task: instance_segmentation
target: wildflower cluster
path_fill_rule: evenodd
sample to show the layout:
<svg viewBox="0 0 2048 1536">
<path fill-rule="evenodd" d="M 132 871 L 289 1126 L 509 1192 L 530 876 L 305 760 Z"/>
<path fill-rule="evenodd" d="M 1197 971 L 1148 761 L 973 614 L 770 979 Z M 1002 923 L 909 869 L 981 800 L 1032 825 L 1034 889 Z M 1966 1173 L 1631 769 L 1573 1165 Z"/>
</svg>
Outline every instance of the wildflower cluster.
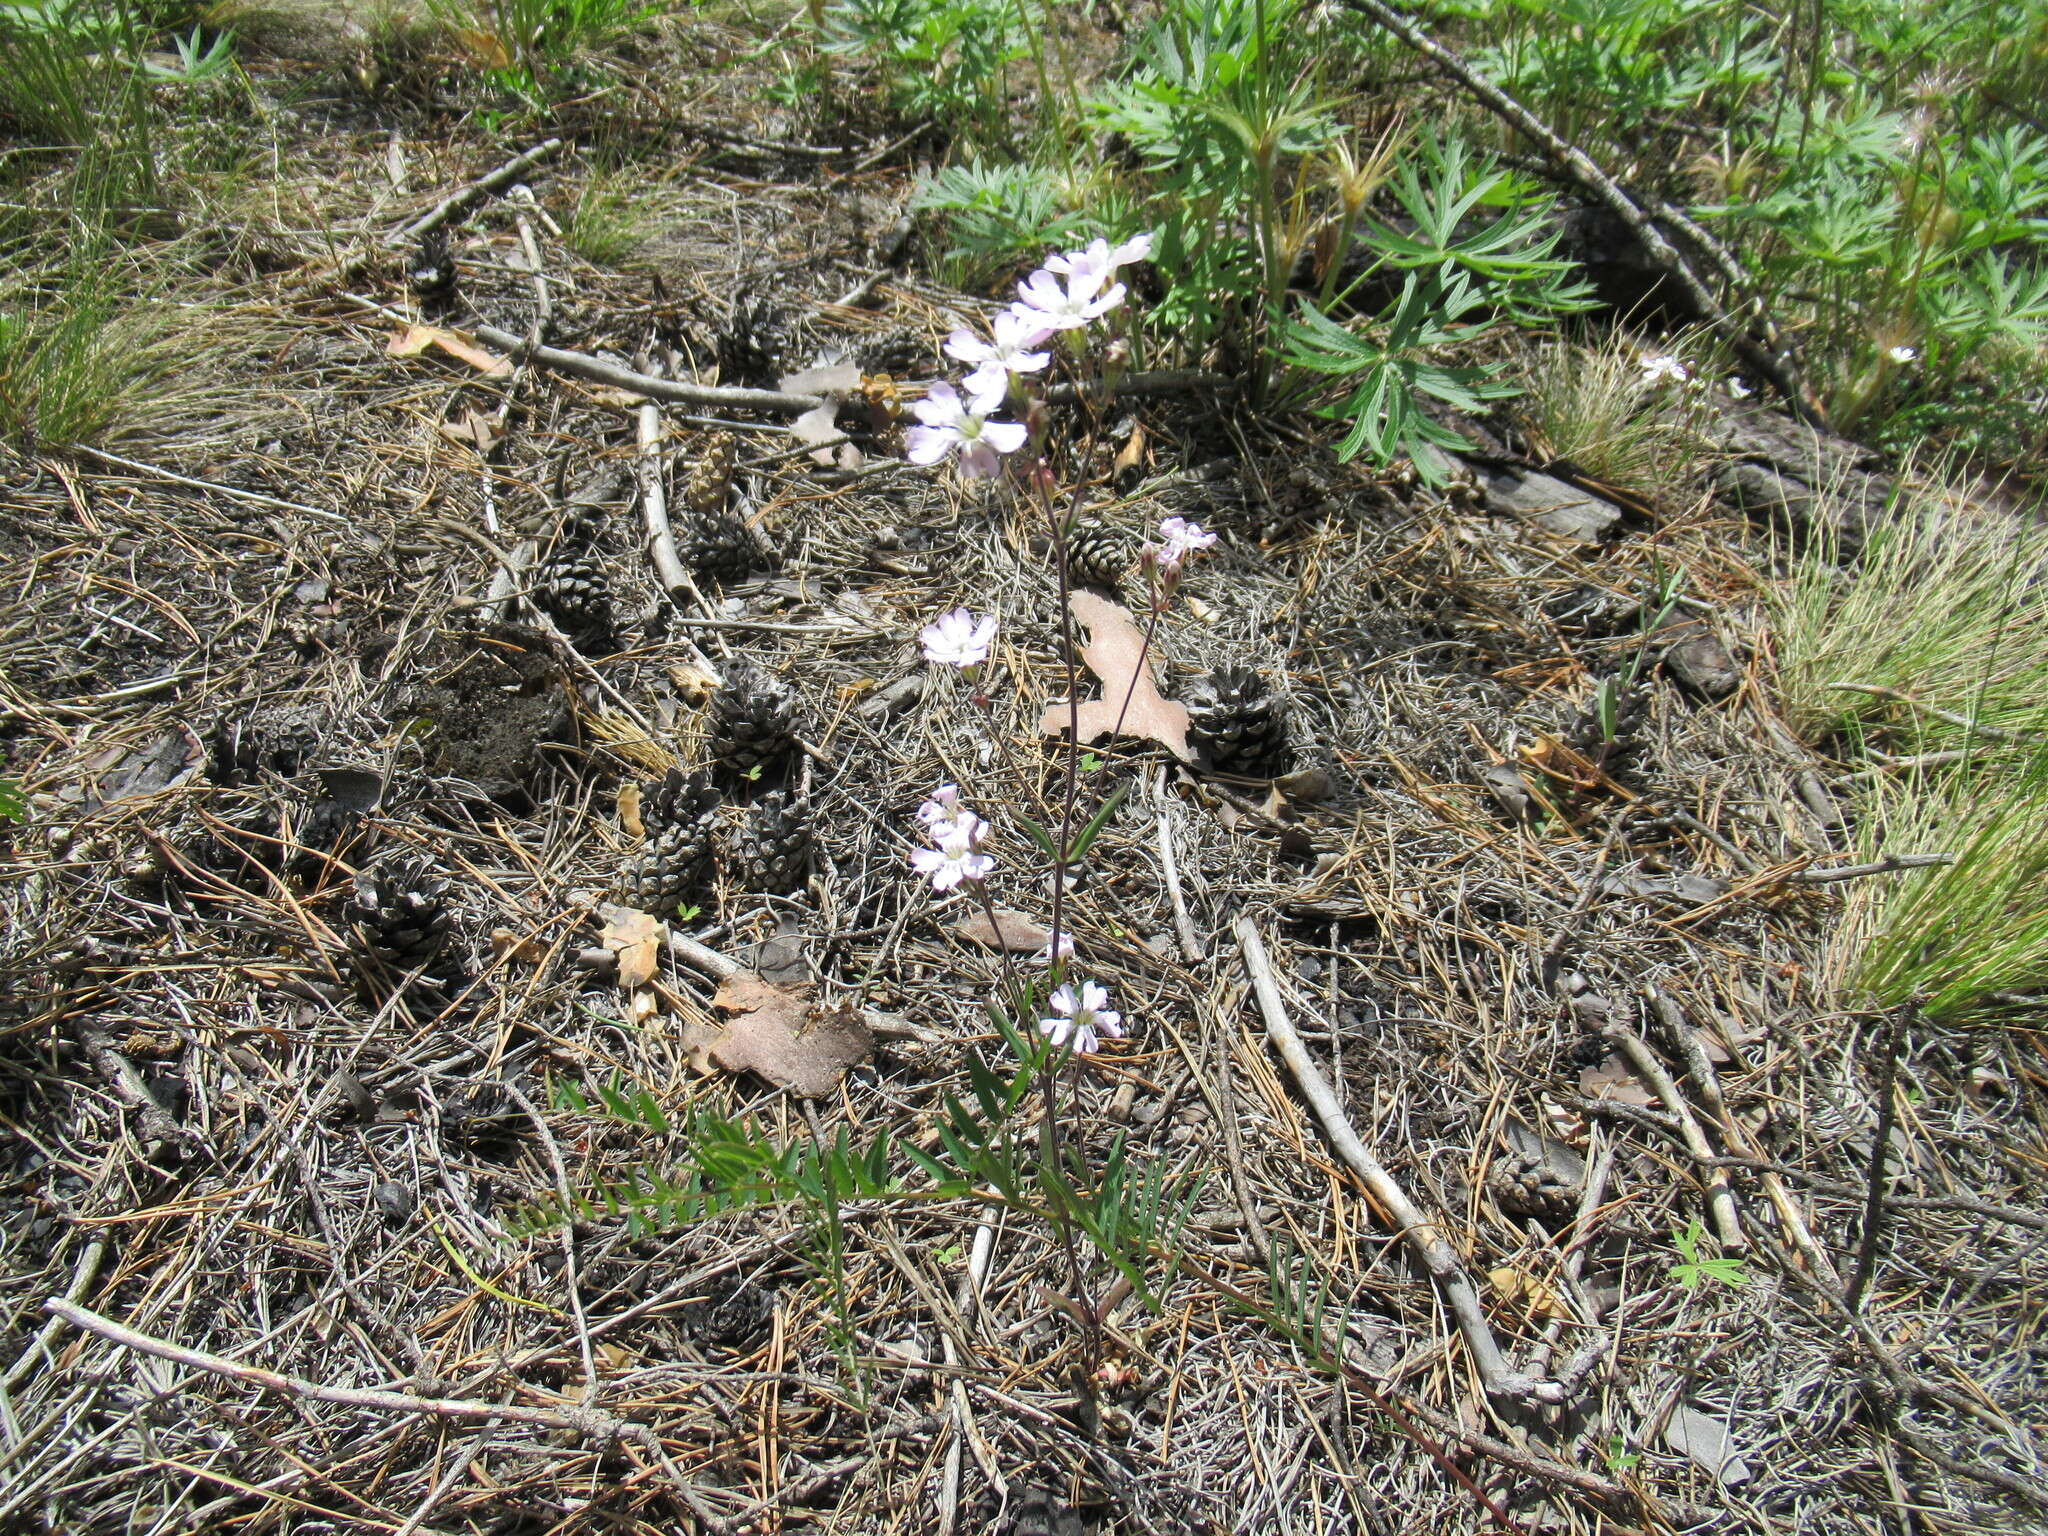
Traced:
<svg viewBox="0 0 2048 1536">
<path fill-rule="evenodd" d="M 966 328 L 954 331 L 944 344 L 947 354 L 973 369 L 957 387 L 949 382 L 935 383 L 912 409 L 919 422 L 905 434 L 909 462 L 926 466 L 953 457 L 963 478 L 994 478 L 1000 471 L 1002 458 L 1024 447 L 1030 432 L 1023 422 L 990 419 L 1020 392 L 1020 381 L 1046 369 L 1052 357 L 1045 345 L 1061 332 L 1080 331 L 1121 304 L 1128 290 L 1113 278 L 1120 267 L 1149 258 L 1153 238 L 1148 232 L 1113 246 L 1100 237 L 1082 250 L 1055 255 L 1018 285 L 1018 299 L 992 323 L 992 339 L 985 340 Z"/>
<path fill-rule="evenodd" d="M 940 786 L 916 813 L 932 846 L 916 850 L 911 855 L 913 868 L 930 879 L 935 890 L 943 892 L 984 880 L 994 867 L 994 858 L 980 851 L 990 832 L 989 824 L 959 804 L 959 787 L 949 784 Z"/>
</svg>

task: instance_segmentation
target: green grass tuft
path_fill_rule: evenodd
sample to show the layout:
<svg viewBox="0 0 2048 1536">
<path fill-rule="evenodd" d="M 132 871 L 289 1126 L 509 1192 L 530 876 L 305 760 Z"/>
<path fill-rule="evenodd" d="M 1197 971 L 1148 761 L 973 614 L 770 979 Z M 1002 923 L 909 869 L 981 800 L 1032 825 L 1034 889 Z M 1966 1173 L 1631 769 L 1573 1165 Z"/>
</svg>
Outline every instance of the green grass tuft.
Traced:
<svg viewBox="0 0 2048 1536">
<path fill-rule="evenodd" d="M 1946 853 L 1953 863 L 1856 881 L 1834 942 L 1829 971 L 1848 1001 L 1889 1006 L 1915 1001 L 1931 1019 L 1960 1019 L 2000 1010 L 2000 994 L 2025 993 L 2048 979 L 2048 730 L 2048 530 L 1909 478 L 1898 502 L 1869 534 L 1853 569 L 1835 567 L 1836 539 L 1821 538 L 1802 556 L 1772 604 L 1782 706 L 1791 724 L 1813 743 L 1836 741 L 1849 751 L 1881 745 L 1906 761 L 1862 777 L 1856 820 L 1859 856 Z M 1918 703 L 1841 689 L 1845 681 L 1888 690 Z"/>
<path fill-rule="evenodd" d="M 188 353 L 165 314 L 147 300 L 139 300 L 106 278 L 76 275 L 45 290 L 22 290 L 0 296 L 0 438 L 25 451 L 44 446 L 113 442 L 176 415 L 184 397 L 164 384 Z"/>
<path fill-rule="evenodd" d="M 1930 1019 L 1958 1019 L 2001 1009 L 1999 994 L 2029 993 L 2048 982 L 2048 746 L 1992 776 L 1953 768 L 1935 777 L 1888 786 L 1874 793 L 1861 833 L 1865 852 L 1952 852 L 1955 863 L 1859 883 L 1835 947 L 1850 992 L 1888 1007 L 1914 1000 Z M 2048 701 L 2036 713 L 2048 722 Z"/>
<path fill-rule="evenodd" d="M 1913 752 L 1969 749 L 1983 759 L 1999 755 L 2000 736 L 1963 727 L 1896 699 L 1845 689 L 1843 683 L 1887 690 L 2006 734 L 2034 730 L 2048 721 L 2048 530 L 1930 488 L 1908 491 L 1869 534 L 1852 576 L 1836 568 L 1837 538 L 1823 534 L 1802 557 L 1775 605 L 1774 624 L 1783 712 L 1795 731 L 1811 743 L 1879 733 L 1890 747 Z M 1830 519 L 1816 515 L 1817 528 L 1832 527 Z"/>
<path fill-rule="evenodd" d="M 1653 379 L 1644 369 L 1645 352 L 1620 335 L 1596 347 L 1560 341 L 1538 349 L 1521 370 L 1525 394 L 1513 410 L 1537 452 L 1591 479 L 1640 496 L 1665 498 L 1684 493 L 1709 466 L 1715 454 L 1701 427 L 1709 414 L 1696 387 Z M 1674 342 L 1668 350 L 1692 373 L 1692 382 L 1705 388 L 1716 381 L 1711 363 L 1699 345 Z"/>
</svg>

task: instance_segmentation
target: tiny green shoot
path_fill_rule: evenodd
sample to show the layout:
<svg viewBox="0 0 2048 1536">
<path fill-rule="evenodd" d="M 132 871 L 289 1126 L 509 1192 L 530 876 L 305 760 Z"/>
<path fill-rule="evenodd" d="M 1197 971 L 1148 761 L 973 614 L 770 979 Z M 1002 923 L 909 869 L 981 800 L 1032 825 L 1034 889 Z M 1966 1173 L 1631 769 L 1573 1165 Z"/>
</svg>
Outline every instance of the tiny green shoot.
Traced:
<svg viewBox="0 0 2048 1536">
<path fill-rule="evenodd" d="M 1743 1259 L 1736 1257 L 1699 1258 L 1698 1249 L 1704 1233 L 1704 1226 L 1695 1217 L 1683 1231 L 1673 1229 L 1673 1242 L 1682 1259 L 1671 1267 L 1670 1274 L 1677 1283 L 1689 1291 L 1698 1289 L 1702 1278 L 1709 1278 L 1736 1286 L 1744 1284 L 1748 1277 Z"/>
</svg>

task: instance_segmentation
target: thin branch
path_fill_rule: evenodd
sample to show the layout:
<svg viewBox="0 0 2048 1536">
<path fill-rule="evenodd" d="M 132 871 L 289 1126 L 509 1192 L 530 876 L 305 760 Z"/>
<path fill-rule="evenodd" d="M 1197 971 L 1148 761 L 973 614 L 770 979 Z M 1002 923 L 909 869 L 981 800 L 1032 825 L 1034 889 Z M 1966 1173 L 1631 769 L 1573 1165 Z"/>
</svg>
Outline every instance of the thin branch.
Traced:
<svg viewBox="0 0 2048 1536">
<path fill-rule="evenodd" d="M 1608 1024 L 1601 1033 L 1628 1060 L 1631 1070 L 1647 1083 L 1677 1124 L 1679 1137 L 1702 1169 L 1709 1211 L 1722 1248 L 1736 1252 L 1748 1246 L 1734 1201 L 1732 1187 L 1726 1170 L 1713 1165 L 1713 1149 L 1672 1078 L 1639 1035 L 1621 1024 Z"/>
<path fill-rule="evenodd" d="M 369 1411 L 418 1414 L 450 1421 L 500 1420 L 571 1432 L 598 1442 L 628 1441 L 653 1451 L 677 1480 L 677 1490 L 700 1520 L 715 1530 L 727 1530 L 728 1524 L 679 1473 L 653 1429 L 591 1408 L 548 1409 L 325 1385 L 255 1367 L 144 1335 L 63 1299 L 51 1298 L 44 1303 L 45 1310 L 87 1332 L 133 1351 L 240 1382 L 263 1391 Z"/>
<path fill-rule="evenodd" d="M 1398 1226 L 1398 1234 L 1433 1279 L 1457 1322 L 1488 1394 L 1555 1403 L 1565 1396 L 1558 1384 L 1510 1371 L 1486 1319 L 1480 1299 L 1456 1252 L 1439 1228 L 1423 1214 L 1356 1132 L 1289 1019 L 1262 940 L 1250 918 L 1241 914 L 1232 925 L 1271 1041 L 1289 1069 L 1336 1151 Z"/>
<path fill-rule="evenodd" d="M 452 194 L 412 224 L 387 237 L 386 245 L 397 246 L 419 238 L 463 215 L 492 195 L 521 180 L 527 173 L 561 148 L 564 141 L 560 137 L 548 139 L 513 158 Z"/>
<path fill-rule="evenodd" d="M 1831 689 L 1858 693 L 1892 702 L 1900 703 L 1925 715 L 1993 740 L 2013 744 L 2033 744 L 2048 740 L 2048 735 L 2036 732 L 2013 732 L 1989 725 L 1923 701 L 1911 695 L 1890 687 L 1849 682 L 1835 682 L 1828 685 Z"/>
<path fill-rule="evenodd" d="M 1855 1264 L 1844 1292 L 1845 1303 L 1853 1313 L 1859 1306 L 1864 1291 L 1874 1275 L 1881 1240 L 1887 1190 L 1886 1161 L 1896 1118 L 1896 1083 L 1898 1060 L 1906 1027 L 1916 1013 L 1911 1001 L 1893 1010 L 1888 1021 L 1880 1079 L 1877 1119 L 1868 1175 L 1868 1185 Z"/>
<path fill-rule="evenodd" d="M 346 523 L 348 519 L 336 512 L 289 501 L 213 481 L 198 479 L 82 444 L 71 444 L 67 451 L 168 482 L 254 504 L 297 513 L 336 523 Z"/>
<path fill-rule="evenodd" d="M 1777 877 L 1786 883 L 1821 884 L 1837 882 L 1919 868 L 1944 866 L 1955 863 L 1957 856 L 1950 854 L 1903 854 L 1884 856 L 1877 860 L 1863 864 L 1794 871 Z"/>
<path fill-rule="evenodd" d="M 1428 36 L 1418 25 L 1379 0 L 1343 0 L 1344 4 L 1366 16 L 1432 62 L 1488 109 L 1525 135 L 1558 168 L 1633 230 L 1650 256 L 1682 286 L 1709 326 L 1781 394 L 1791 412 L 1812 425 L 1826 424 L 1792 360 L 1759 343 L 1706 286 L 1690 264 L 1657 227 L 1655 219 L 1579 148 L 1567 142 L 1525 106 L 1473 69 L 1461 56 Z"/>
</svg>

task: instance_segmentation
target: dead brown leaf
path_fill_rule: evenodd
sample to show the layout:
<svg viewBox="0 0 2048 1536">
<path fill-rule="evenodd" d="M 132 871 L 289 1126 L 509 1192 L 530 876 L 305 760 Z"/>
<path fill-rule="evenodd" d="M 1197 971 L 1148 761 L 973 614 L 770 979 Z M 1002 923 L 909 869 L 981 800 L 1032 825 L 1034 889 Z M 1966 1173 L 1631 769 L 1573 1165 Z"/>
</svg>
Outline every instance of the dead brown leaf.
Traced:
<svg viewBox="0 0 2048 1536">
<path fill-rule="evenodd" d="M 954 931 L 962 937 L 989 948 L 1024 953 L 1035 953 L 1047 949 L 1051 942 L 1051 933 L 1018 913 L 997 907 L 993 925 L 986 913 L 976 912 L 959 920 L 953 925 Z"/>
<path fill-rule="evenodd" d="M 622 829 L 632 836 L 644 837 L 646 830 L 642 816 L 643 791 L 639 784 L 630 782 L 621 786 L 616 795 L 617 811 Z"/>
<path fill-rule="evenodd" d="M 436 326 L 411 324 L 387 345 L 387 355 L 399 358 L 419 356 L 430 348 L 437 347 L 489 376 L 505 376 L 512 371 L 508 361 L 480 348 L 457 332 Z"/>
<path fill-rule="evenodd" d="M 621 987 L 629 992 L 648 985 L 656 973 L 664 935 L 663 924 L 651 915 L 629 909 L 608 909 L 611 913 L 600 935 L 600 942 L 617 956 L 618 980 Z"/>
<path fill-rule="evenodd" d="M 521 935 L 505 926 L 491 929 L 490 936 L 494 961 L 510 959 L 525 964 L 538 964 L 545 960 L 549 951 L 548 946 L 532 935 Z"/>
<path fill-rule="evenodd" d="M 1524 1304 L 1532 1314 L 1565 1321 L 1571 1320 L 1574 1314 L 1568 1303 L 1549 1285 L 1532 1274 L 1513 1266 L 1503 1266 L 1490 1270 L 1488 1277 L 1495 1290 L 1507 1300 Z"/>
<path fill-rule="evenodd" d="M 712 1001 L 713 1008 L 729 1016 L 718 1026 L 696 1026 L 684 1040 L 697 1066 L 713 1065 L 735 1073 L 751 1070 L 772 1083 L 813 1099 L 830 1095 L 847 1069 L 872 1059 L 873 1038 L 857 1006 L 822 1007 L 794 990 L 773 985 L 752 971 L 739 971 L 725 979 Z"/>
<path fill-rule="evenodd" d="M 1112 469 L 1113 475 L 1120 478 L 1128 472 L 1143 470 L 1147 460 L 1147 435 L 1142 424 L 1135 424 L 1128 439 L 1115 458 Z"/>
<path fill-rule="evenodd" d="M 472 409 L 458 422 L 441 424 L 439 430 L 446 439 L 460 446 L 473 449 L 483 456 L 488 456 L 507 435 L 502 420 L 495 414 Z"/>
<path fill-rule="evenodd" d="M 1656 1100 L 1633 1076 L 1618 1059 L 1581 1069 L 1579 1080 L 1580 1092 L 1590 1098 L 1610 1098 L 1618 1102 L 1646 1108 L 1656 1104 Z"/>
<path fill-rule="evenodd" d="M 1189 718 L 1186 707 L 1161 695 L 1151 674 L 1144 636 L 1123 606 L 1087 591 L 1076 591 L 1069 600 L 1073 615 L 1090 633 L 1081 658 L 1104 685 L 1103 698 L 1081 704 L 1071 721 L 1069 704 L 1050 705 L 1040 720 L 1045 735 L 1062 736 L 1076 722 L 1081 743 L 1091 743 L 1111 733 L 1157 742 L 1183 761 L 1193 760 L 1187 741 Z"/>
</svg>

